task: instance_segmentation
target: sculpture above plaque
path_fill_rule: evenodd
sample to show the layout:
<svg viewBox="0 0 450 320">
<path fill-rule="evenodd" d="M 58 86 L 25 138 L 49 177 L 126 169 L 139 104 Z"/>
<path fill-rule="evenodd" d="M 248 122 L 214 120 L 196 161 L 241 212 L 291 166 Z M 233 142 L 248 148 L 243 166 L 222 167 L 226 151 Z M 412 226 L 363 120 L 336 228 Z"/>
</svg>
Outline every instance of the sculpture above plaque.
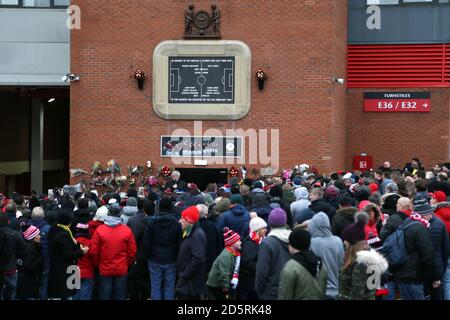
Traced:
<svg viewBox="0 0 450 320">
<path fill-rule="evenodd" d="M 220 28 L 220 11 L 217 5 L 211 5 L 211 14 L 203 10 L 195 11 L 193 5 L 189 5 L 185 12 L 185 22 L 184 39 L 192 38 L 199 39 L 199 38 L 214 39 L 221 39 Z"/>
</svg>

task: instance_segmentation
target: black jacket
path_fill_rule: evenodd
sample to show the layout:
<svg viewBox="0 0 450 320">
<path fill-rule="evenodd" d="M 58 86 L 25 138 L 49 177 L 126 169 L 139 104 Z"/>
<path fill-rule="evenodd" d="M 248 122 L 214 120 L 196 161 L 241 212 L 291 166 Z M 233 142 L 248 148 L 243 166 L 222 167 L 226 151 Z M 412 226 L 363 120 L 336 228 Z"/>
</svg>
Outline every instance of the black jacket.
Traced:
<svg viewBox="0 0 450 320">
<path fill-rule="evenodd" d="M 180 180 L 177 182 L 173 181 L 175 180 L 171 180 L 167 182 L 164 188 L 165 189 L 169 189 L 167 188 L 173 189 L 173 187 L 176 183 L 178 190 L 185 191 L 187 186 L 186 182 L 182 180 Z"/>
<path fill-rule="evenodd" d="M 221 252 L 224 246 L 222 242 L 222 235 L 218 232 L 216 224 L 212 221 L 205 218 L 199 219 L 199 225 L 204 232 L 206 237 L 207 242 L 206 251 L 206 272 L 209 272 L 214 262 L 217 257 Z"/>
<path fill-rule="evenodd" d="M 176 288 L 176 293 L 181 295 L 198 297 L 204 292 L 205 286 L 205 273 L 206 251 L 206 236 L 202 229 L 196 224 L 193 228 L 189 236 L 184 239 L 181 243 L 178 255 L 177 265 L 178 269 L 178 280 Z"/>
<path fill-rule="evenodd" d="M 75 235 L 76 231 L 76 227 L 78 223 L 87 224 L 88 224 L 90 220 L 92 220 L 93 217 L 90 214 L 89 209 L 82 209 L 75 211 L 73 214 L 71 228 L 73 234 Z"/>
<path fill-rule="evenodd" d="M 2 275 L 4 271 L 4 269 L 8 262 L 11 258 L 12 254 L 11 249 L 8 245 L 8 239 L 4 229 L 0 228 L 0 275 Z"/>
<path fill-rule="evenodd" d="M 331 228 L 333 235 L 335 235 L 339 237 L 341 237 L 343 230 L 348 226 L 354 223 L 355 222 L 354 218 L 356 213 L 357 213 L 357 209 L 354 207 L 343 207 L 338 210 L 331 221 Z"/>
<path fill-rule="evenodd" d="M 324 199 L 320 199 L 312 202 L 309 208 L 313 210 L 316 215 L 319 212 L 324 212 L 328 217 L 331 222 L 333 218 L 336 213 L 336 209 L 332 206 L 325 200 Z"/>
<path fill-rule="evenodd" d="M 67 286 L 67 279 L 75 273 L 67 273 L 69 267 L 77 264 L 77 259 L 83 256 L 83 252 L 78 244 L 74 243 L 68 232 L 59 227 L 51 227 L 48 234 L 50 253 L 51 266 L 50 266 L 48 286 L 48 293 L 49 297 L 58 298 L 66 298 L 72 296 L 76 293 L 76 289 L 69 289 Z"/>
<path fill-rule="evenodd" d="M 137 250 L 136 259 L 140 261 L 147 261 L 147 256 L 144 249 L 144 236 L 146 225 L 148 220 L 146 215 L 142 211 L 138 211 L 137 214 L 130 218 L 127 223 L 128 227 L 132 230 L 135 240 L 137 246 Z"/>
<path fill-rule="evenodd" d="M 332 207 L 336 209 L 334 210 L 338 210 L 340 205 L 339 206 L 339 201 L 336 197 L 335 199 L 325 199 L 325 201 Z"/>
<path fill-rule="evenodd" d="M 449 240 L 447 231 L 445 225 L 439 218 L 433 217 L 430 221 L 430 227 L 428 230 L 430 235 L 434 250 L 434 254 L 436 262 L 436 267 L 439 273 L 442 274 L 446 271 L 449 254 Z"/>
<path fill-rule="evenodd" d="M 401 212 L 397 212 L 394 214 L 390 215 L 386 223 L 382 228 L 379 234 L 379 237 L 383 243 L 392 233 L 394 233 L 397 229 L 403 222 L 408 217 L 405 213 Z"/>
<path fill-rule="evenodd" d="M 16 294 L 17 298 L 32 298 L 39 299 L 40 295 L 40 284 L 43 270 L 44 262 L 44 258 L 40 250 L 40 246 L 32 241 L 25 243 L 25 252 L 22 266 L 18 276 L 17 290 Z"/>
<path fill-rule="evenodd" d="M 8 261 L 3 267 L 3 271 L 6 272 L 15 271 L 17 266 L 17 259 L 21 259 L 24 257 L 25 245 L 24 241 L 21 235 L 16 231 L 12 229 L 8 226 L 0 226 L 1 233 L 3 233 L 6 237 L 6 248 L 5 248 L 8 253 L 9 257 Z"/>
<path fill-rule="evenodd" d="M 434 281 L 441 280 L 442 274 L 437 270 L 434 254 L 433 245 L 428 230 L 421 223 L 417 223 L 405 230 L 404 235 L 405 235 L 406 249 L 410 257 L 408 261 L 397 270 L 392 270 L 390 267 L 390 271 L 394 276 L 394 281 L 400 283 L 423 283 L 426 275 Z M 412 222 L 411 218 L 404 221 L 405 226 Z"/>
<path fill-rule="evenodd" d="M 255 293 L 255 281 L 257 260 L 258 260 L 259 245 L 257 244 L 249 238 L 246 238 L 242 244 L 241 253 L 241 258 L 239 276 L 239 285 L 238 290 Z"/>
<path fill-rule="evenodd" d="M 161 213 L 148 219 L 144 236 L 144 246 L 147 257 L 152 263 L 163 264 L 171 264 L 176 263 L 179 248 L 182 237 L 182 232 L 180 223 L 175 218 L 173 215 L 166 213 Z"/>
</svg>

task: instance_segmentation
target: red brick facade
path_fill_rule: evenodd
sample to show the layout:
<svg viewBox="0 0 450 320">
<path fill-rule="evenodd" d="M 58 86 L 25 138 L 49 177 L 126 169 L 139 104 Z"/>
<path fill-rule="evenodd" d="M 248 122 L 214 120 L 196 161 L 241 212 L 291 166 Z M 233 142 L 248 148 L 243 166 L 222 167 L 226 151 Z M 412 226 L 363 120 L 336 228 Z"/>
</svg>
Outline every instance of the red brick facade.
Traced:
<svg viewBox="0 0 450 320">
<path fill-rule="evenodd" d="M 363 152 L 373 156 L 375 165 L 381 165 L 383 161 L 390 160 L 392 166 L 401 168 L 416 155 L 428 168 L 440 163 L 448 162 L 449 154 L 449 120 L 450 89 L 420 88 L 418 89 L 385 89 L 376 91 L 409 91 L 422 91 L 431 92 L 431 113 L 366 113 L 363 108 L 364 100 L 364 93 L 372 90 L 354 89 L 348 90 L 347 97 L 348 108 L 347 113 L 347 148 L 346 157 L 347 165 L 352 165 L 352 156 L 359 155 Z"/>
<path fill-rule="evenodd" d="M 368 114 L 363 112 L 363 90 L 345 90 L 344 86 L 331 82 L 332 77 L 345 77 L 347 41 L 347 2 L 341 0 L 289 1 L 258 1 L 231 0 L 217 2 L 222 14 L 222 39 L 243 41 L 251 48 L 253 73 L 263 67 L 269 78 L 263 91 L 258 91 L 256 79 L 252 77 L 251 110 L 246 117 L 237 121 L 203 121 L 203 130 L 216 127 L 224 132 L 229 128 L 280 129 L 280 170 L 301 163 L 308 163 L 326 171 L 352 168 L 352 156 L 365 152 L 374 156 L 376 166 L 386 159 L 399 166 L 413 156 L 418 156 L 428 164 L 448 160 L 448 127 L 449 111 L 449 90 L 432 90 L 432 112 L 428 114 Z M 108 159 L 115 159 L 124 167 L 131 165 L 143 165 L 149 159 L 156 165 L 172 165 L 170 159 L 160 157 L 160 135 L 170 135 L 176 128 L 185 128 L 193 132 L 193 121 L 167 121 L 158 117 L 152 109 L 152 57 L 155 46 L 165 40 L 182 39 L 184 27 L 184 11 L 190 1 L 170 0 L 166 1 L 122 0 L 76 0 L 71 3 L 81 7 L 81 30 L 73 30 L 71 36 L 71 71 L 81 75 L 81 81 L 71 84 L 70 168 L 80 167 L 86 170 L 96 160 L 106 163 Z M 132 75 L 137 68 L 142 68 L 148 76 L 144 91 L 139 91 Z M 211 1 L 193 1 L 196 9 L 210 10 Z M 228 167 L 232 165 L 214 165 L 210 167 Z"/>
</svg>

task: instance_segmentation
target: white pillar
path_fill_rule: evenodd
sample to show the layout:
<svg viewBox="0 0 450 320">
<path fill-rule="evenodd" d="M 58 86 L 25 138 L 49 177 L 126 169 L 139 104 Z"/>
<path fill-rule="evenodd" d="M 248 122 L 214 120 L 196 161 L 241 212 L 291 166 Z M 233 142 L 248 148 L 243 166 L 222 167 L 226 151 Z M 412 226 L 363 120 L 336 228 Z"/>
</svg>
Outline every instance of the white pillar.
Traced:
<svg viewBox="0 0 450 320">
<path fill-rule="evenodd" d="M 44 117 L 44 101 L 40 98 L 33 98 L 32 102 L 31 119 L 31 166 L 30 170 L 31 174 L 31 190 L 35 190 L 38 195 L 42 194 L 43 184 L 43 139 Z"/>
</svg>

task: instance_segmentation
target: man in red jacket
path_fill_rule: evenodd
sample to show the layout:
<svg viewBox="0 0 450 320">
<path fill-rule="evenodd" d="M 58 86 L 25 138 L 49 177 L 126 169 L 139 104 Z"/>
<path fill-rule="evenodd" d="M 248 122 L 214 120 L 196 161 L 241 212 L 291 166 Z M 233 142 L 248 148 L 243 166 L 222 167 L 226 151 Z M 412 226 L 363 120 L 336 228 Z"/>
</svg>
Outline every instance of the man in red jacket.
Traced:
<svg viewBox="0 0 450 320">
<path fill-rule="evenodd" d="M 127 297 L 127 282 L 128 268 L 134 263 L 137 249 L 133 233 L 128 226 L 121 224 L 121 220 L 120 216 L 121 212 L 119 205 L 114 203 L 109 206 L 109 213 L 105 220 L 104 225 L 99 226 L 93 236 L 90 249 L 93 262 L 99 269 L 99 300 L 125 300 Z"/>
<path fill-rule="evenodd" d="M 432 196 L 431 203 L 435 208 L 434 215 L 443 221 L 446 227 L 447 232 L 450 234 L 450 204 L 447 200 L 447 197 L 445 193 L 441 191 L 435 191 Z M 447 267 L 444 274 L 443 278 L 444 300 L 450 300 L 450 258 L 449 256 Z"/>
</svg>

